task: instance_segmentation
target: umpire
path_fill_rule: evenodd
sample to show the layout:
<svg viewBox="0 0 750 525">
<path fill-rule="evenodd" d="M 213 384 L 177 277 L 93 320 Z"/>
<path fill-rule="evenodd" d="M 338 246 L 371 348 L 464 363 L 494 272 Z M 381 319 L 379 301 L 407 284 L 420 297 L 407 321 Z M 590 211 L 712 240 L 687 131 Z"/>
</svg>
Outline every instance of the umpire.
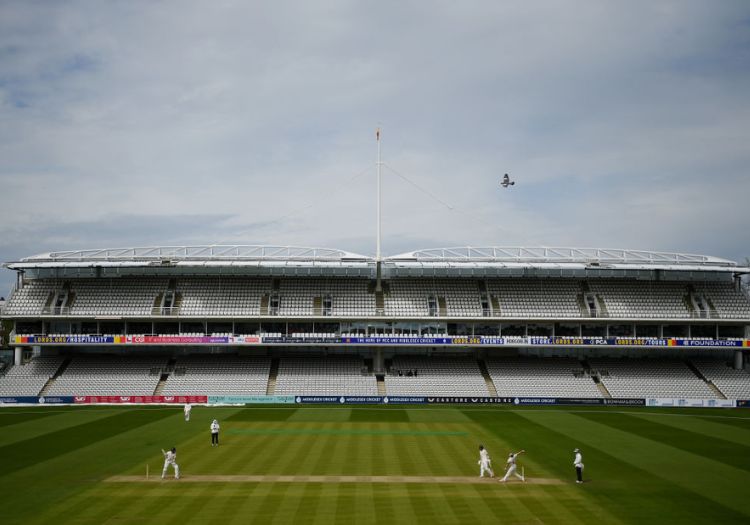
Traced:
<svg viewBox="0 0 750 525">
<path fill-rule="evenodd" d="M 574 463 L 577 478 L 576 483 L 583 483 L 582 474 L 583 469 L 584 465 L 582 461 L 582 455 L 579 448 L 574 449 L 575 454 Z"/>
</svg>

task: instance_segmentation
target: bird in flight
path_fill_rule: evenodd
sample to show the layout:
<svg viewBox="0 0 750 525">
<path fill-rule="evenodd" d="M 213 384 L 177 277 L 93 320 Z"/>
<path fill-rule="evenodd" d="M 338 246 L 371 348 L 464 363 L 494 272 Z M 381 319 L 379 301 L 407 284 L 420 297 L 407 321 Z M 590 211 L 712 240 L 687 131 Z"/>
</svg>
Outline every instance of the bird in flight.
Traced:
<svg viewBox="0 0 750 525">
<path fill-rule="evenodd" d="M 506 173 L 503 178 L 500 184 L 503 188 L 507 188 L 515 184 L 515 181 L 511 181 L 509 175 Z"/>
</svg>

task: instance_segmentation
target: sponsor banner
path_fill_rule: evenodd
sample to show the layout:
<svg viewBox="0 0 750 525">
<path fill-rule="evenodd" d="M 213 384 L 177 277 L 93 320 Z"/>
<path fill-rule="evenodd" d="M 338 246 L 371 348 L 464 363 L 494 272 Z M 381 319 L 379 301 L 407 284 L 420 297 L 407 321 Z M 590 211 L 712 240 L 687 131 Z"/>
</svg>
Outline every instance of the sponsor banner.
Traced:
<svg viewBox="0 0 750 525">
<path fill-rule="evenodd" d="M 746 340 L 691 339 L 679 338 L 662 339 L 634 338 L 548 337 L 543 336 L 481 337 L 454 336 L 442 337 L 343 337 L 336 336 L 312 338 L 287 337 L 243 336 L 182 336 L 178 335 L 162 336 L 96 336 L 92 335 L 36 336 L 15 336 L 14 344 L 41 345 L 51 344 L 90 345 L 109 345 L 120 344 L 143 345 L 218 345 L 301 344 L 336 345 L 439 346 L 474 346 L 478 345 L 497 346 L 530 346 L 559 347 L 564 346 L 587 347 L 658 347 L 741 348 L 750 346 L 750 341 Z"/>
<path fill-rule="evenodd" d="M 445 337 L 401 337 L 396 336 L 392 337 L 350 337 L 340 338 L 339 342 L 343 344 L 386 345 L 439 345 L 462 344 L 480 344 L 479 338 Z M 465 338 L 468 342 L 469 339 L 476 341 L 471 343 L 467 342 L 461 343 Z"/>
<path fill-rule="evenodd" d="M 79 404 L 180 404 L 184 404 L 188 403 L 195 404 L 206 404 L 208 400 L 207 396 L 184 395 L 182 396 L 73 396 L 73 402 Z"/>
<path fill-rule="evenodd" d="M 14 397 L 0 397 L 0 404 L 37 404 L 39 398 L 36 396 L 18 396 Z"/>
<path fill-rule="evenodd" d="M 16 336 L 15 339 L 16 344 L 29 344 L 33 345 L 50 344 L 74 344 L 78 345 L 93 344 L 121 344 L 126 342 L 126 336 L 106 336 L 84 335 L 68 335 L 66 336 Z"/>
<path fill-rule="evenodd" d="M 233 344 L 261 344 L 261 336 L 236 336 L 230 338 Z"/>
<path fill-rule="evenodd" d="M 750 408 L 750 400 L 738 400 L 736 401 L 736 405 L 737 407 L 746 408 Z"/>
<path fill-rule="evenodd" d="M 133 344 L 227 344 L 231 341 L 229 337 L 197 336 L 127 336 L 127 342 Z"/>
<path fill-rule="evenodd" d="M 36 396 L 21 396 L 17 397 L 0 397 L 0 404 L 37 404 L 41 405 L 48 404 L 72 404 L 74 400 L 73 396 L 44 396 L 40 397 Z"/>
<path fill-rule="evenodd" d="M 616 398 L 610 399 L 606 398 L 602 401 L 604 405 L 615 406 L 646 406 L 646 399 L 642 398 Z"/>
<path fill-rule="evenodd" d="M 669 407 L 692 408 L 731 408 L 739 406 L 739 402 L 729 399 L 725 400 L 717 399 L 704 399 L 682 398 L 650 398 L 646 400 L 646 405 L 652 407 Z"/>
<path fill-rule="evenodd" d="M 297 396 L 295 399 L 295 403 L 301 404 L 308 403 L 328 404 L 333 403 L 339 403 L 339 396 Z"/>
<path fill-rule="evenodd" d="M 427 403 L 427 397 L 411 396 L 387 396 L 383 398 L 383 404 L 422 404 Z"/>
<path fill-rule="evenodd" d="M 474 397 L 452 396 L 438 396 L 434 397 L 427 397 L 426 402 L 430 404 L 509 404 L 513 403 L 513 398 L 507 397 L 508 398 L 496 397 Z"/>
<path fill-rule="evenodd" d="M 228 395 L 226 396 L 208 396 L 208 404 L 292 404 L 296 402 L 294 396 L 270 396 L 260 395 L 254 396 L 232 395 Z"/>
<path fill-rule="evenodd" d="M 304 338 L 300 337 L 263 337 L 261 342 L 268 344 L 340 344 L 343 339 L 337 336 L 333 336 L 331 337 Z"/>
</svg>

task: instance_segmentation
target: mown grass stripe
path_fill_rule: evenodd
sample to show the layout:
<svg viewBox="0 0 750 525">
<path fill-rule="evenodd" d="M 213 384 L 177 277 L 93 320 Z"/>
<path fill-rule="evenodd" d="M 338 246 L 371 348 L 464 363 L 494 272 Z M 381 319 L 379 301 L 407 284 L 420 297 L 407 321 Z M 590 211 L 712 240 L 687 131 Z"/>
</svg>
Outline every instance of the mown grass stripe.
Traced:
<svg viewBox="0 0 750 525">
<path fill-rule="evenodd" d="M 340 485 L 333 484 L 323 486 L 321 493 L 320 500 L 315 513 L 312 517 L 311 523 L 322 525 L 328 525 L 332 523 L 336 523 Z"/>
<path fill-rule="evenodd" d="M 89 422 L 99 420 L 112 414 L 111 412 L 107 412 L 87 410 L 77 410 L 63 413 L 57 412 L 48 412 L 45 417 L 35 418 L 22 421 L 3 427 L 0 433 L 0 446 L 8 445 L 44 435 L 52 432 L 74 427 Z"/>
<path fill-rule="evenodd" d="M 701 456 L 625 431 L 592 420 L 578 414 L 525 412 L 521 415 L 526 418 L 561 433 L 576 437 L 576 441 L 601 450 L 617 450 L 618 456 L 624 462 L 640 467 L 651 475 L 667 480 L 677 486 L 708 498 L 722 506 L 744 515 L 750 515 L 750 511 L 744 503 L 734 495 L 734 488 L 743 484 L 747 478 L 747 472 Z M 704 477 L 706 472 L 712 472 L 712 483 L 706 483 Z"/>
<path fill-rule="evenodd" d="M 208 503 L 215 492 L 215 488 L 209 485 L 190 491 L 190 494 L 183 494 L 181 499 L 182 501 L 179 508 L 163 517 L 161 523 L 164 525 L 183 525 L 195 517 L 200 516 Z"/>
<path fill-rule="evenodd" d="M 3 427 L 17 425 L 25 422 L 37 420 L 56 415 L 56 412 L 38 410 L 40 411 L 26 411 L 22 412 L 4 409 L 5 410 L 0 410 L 0 427 Z"/>
<path fill-rule="evenodd" d="M 744 425 L 745 428 L 733 425 L 728 425 L 721 421 L 714 420 L 701 417 L 684 418 L 664 417 L 655 417 L 651 414 L 644 413 L 642 414 L 633 414 L 634 417 L 638 417 L 648 421 L 656 421 L 663 425 L 670 426 L 679 429 L 690 431 L 713 438 L 717 438 L 743 445 L 750 445 L 750 423 Z"/>
<path fill-rule="evenodd" d="M 439 493 L 438 498 L 443 500 L 450 508 L 453 519 L 449 521 L 456 523 L 481 523 L 480 515 L 475 512 L 475 505 L 467 496 L 465 488 L 461 487 L 457 490 L 457 488 L 440 485 L 436 487 Z"/>
<path fill-rule="evenodd" d="M 646 419 L 635 416 L 628 416 L 622 415 L 614 417 L 603 414 L 590 415 L 581 413 L 580 416 L 614 428 L 640 436 L 666 445 L 675 448 L 720 462 L 732 467 L 750 471 L 750 443 L 740 444 L 714 436 L 710 441 L 703 439 L 700 434 L 693 431 L 677 428 L 662 421 L 668 418 L 656 419 Z"/>
<path fill-rule="evenodd" d="M 4 475 L 41 463 L 49 459 L 81 449 L 95 443 L 103 441 L 122 433 L 133 429 L 166 418 L 168 414 L 156 411 L 137 411 L 119 413 L 72 427 L 53 431 L 46 434 L 0 447 L 0 456 L 3 460 L 2 469 Z"/>
</svg>

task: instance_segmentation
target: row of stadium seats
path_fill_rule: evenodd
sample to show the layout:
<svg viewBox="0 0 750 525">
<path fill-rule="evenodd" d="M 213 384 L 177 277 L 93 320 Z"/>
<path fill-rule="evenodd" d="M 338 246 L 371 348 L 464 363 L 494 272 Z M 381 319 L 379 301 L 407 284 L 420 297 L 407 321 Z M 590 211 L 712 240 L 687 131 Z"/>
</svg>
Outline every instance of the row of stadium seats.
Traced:
<svg viewBox="0 0 750 525">
<path fill-rule="evenodd" d="M 114 395 L 119 396 L 154 395 L 163 373 L 169 376 L 160 388 L 163 395 L 264 395 L 272 385 L 271 358 L 228 355 L 197 355 L 181 357 L 171 364 L 164 357 L 82 356 L 74 356 L 61 374 L 64 357 L 37 357 L 26 365 L 12 367 L 0 379 L 0 396 L 36 396 L 49 383 L 46 395 L 61 396 L 88 395 Z M 499 397 L 603 397 L 605 391 L 598 388 L 592 376 L 598 377 L 610 396 L 618 398 L 642 398 L 646 397 L 716 399 L 721 396 L 689 368 L 685 361 L 663 359 L 591 359 L 587 364 L 570 358 L 508 357 L 487 359 L 486 365 L 492 385 Z M 491 395 L 477 360 L 469 357 L 395 356 L 385 377 L 384 394 L 392 396 L 447 396 L 480 397 Z M 337 396 L 341 395 L 378 396 L 377 379 L 367 368 L 363 359 L 359 356 L 281 357 L 275 378 L 275 395 Z M 750 399 L 750 374 L 745 370 L 734 370 L 720 359 L 694 359 L 693 366 L 729 399 Z"/>
<path fill-rule="evenodd" d="M 266 391 L 271 363 L 271 359 L 266 357 L 241 357 L 229 355 L 201 355 L 199 356 L 190 356 L 178 359 L 162 391 L 163 395 L 173 395 L 197 393 L 201 395 L 265 395 Z"/>
<path fill-rule="evenodd" d="M 577 359 L 567 358 L 533 359 L 525 358 L 504 358 L 487 360 L 487 368 L 497 392 L 497 396 L 556 397 L 566 397 L 570 398 L 581 397 L 593 398 L 602 397 L 602 393 Z"/>
<path fill-rule="evenodd" d="M 691 318 L 699 315 L 691 304 L 691 296 L 705 297 L 711 318 L 750 318 L 750 301 L 730 283 L 641 282 L 637 281 L 595 280 L 589 281 L 528 279 L 524 280 L 437 280 L 399 279 L 390 281 L 383 297 L 384 315 L 396 317 L 425 317 L 441 315 L 452 317 L 483 317 L 581 318 L 590 316 L 582 297 L 590 292 L 601 308 L 595 315 L 616 318 Z M 174 283 L 175 301 L 168 312 L 188 316 L 256 316 L 265 315 L 298 316 L 328 315 L 335 316 L 376 316 L 375 294 L 368 292 L 368 281 L 361 279 L 282 279 L 275 290 L 271 279 L 236 278 L 181 278 Z M 15 316 L 62 312 L 76 316 L 122 315 L 129 316 L 148 316 L 159 312 L 170 282 L 159 278 L 122 278 L 118 279 L 38 280 L 30 281 L 15 291 L 6 304 L 5 314 Z"/>
<path fill-rule="evenodd" d="M 606 387 L 612 397 L 627 398 L 639 397 L 670 398 L 681 397 L 688 398 L 715 399 L 719 397 L 707 384 L 694 374 L 684 362 L 673 360 L 643 360 L 645 361 L 606 359 L 607 360 L 593 359 L 589 361 L 592 369 L 600 375 L 602 384 Z"/>
<path fill-rule="evenodd" d="M 378 394 L 376 377 L 368 373 L 362 358 L 358 357 L 341 356 L 324 358 L 284 358 L 280 360 L 275 387 L 275 395 L 293 395 L 328 396 L 344 394 L 358 396 L 374 396 Z"/>
<path fill-rule="evenodd" d="M 485 397 L 490 395 L 486 383 L 476 360 L 469 358 L 395 356 L 389 372 L 385 377 L 385 388 L 388 395 L 437 396 L 478 396 Z"/>
</svg>

